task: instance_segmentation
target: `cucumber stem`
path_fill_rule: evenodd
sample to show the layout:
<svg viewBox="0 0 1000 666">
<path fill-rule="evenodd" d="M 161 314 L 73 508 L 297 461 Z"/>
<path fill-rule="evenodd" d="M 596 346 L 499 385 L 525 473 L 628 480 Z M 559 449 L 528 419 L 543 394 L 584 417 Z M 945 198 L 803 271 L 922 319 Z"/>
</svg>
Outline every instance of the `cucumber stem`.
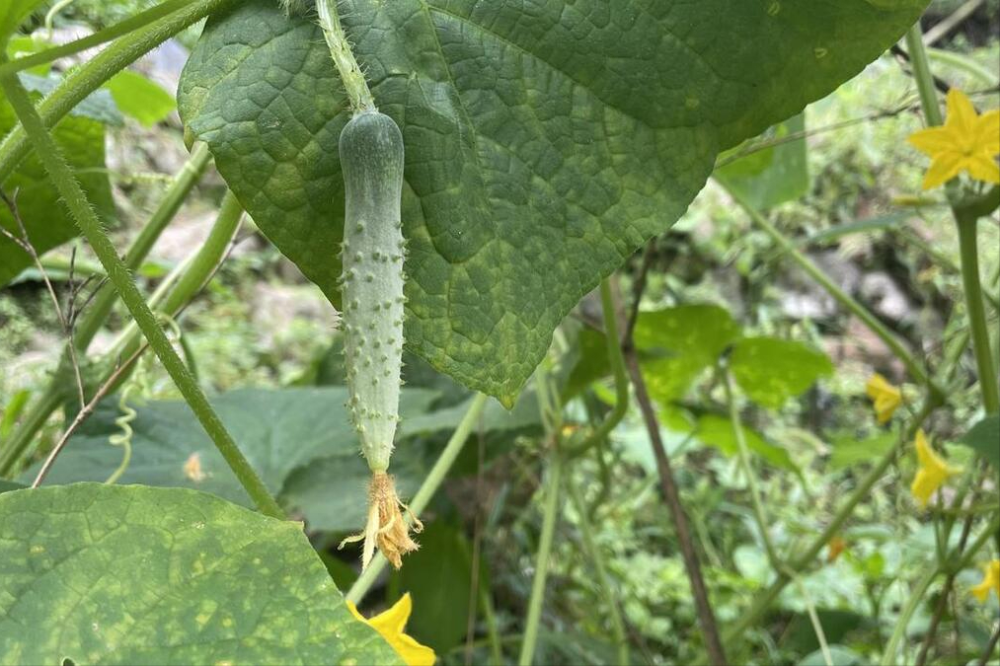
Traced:
<svg viewBox="0 0 1000 666">
<path fill-rule="evenodd" d="M 319 22 L 330 50 L 332 58 L 341 76 L 352 109 L 355 114 L 377 110 L 375 102 L 364 75 L 354 55 L 340 20 L 336 4 L 337 0 L 317 0 L 316 4 L 319 15 Z"/>
</svg>

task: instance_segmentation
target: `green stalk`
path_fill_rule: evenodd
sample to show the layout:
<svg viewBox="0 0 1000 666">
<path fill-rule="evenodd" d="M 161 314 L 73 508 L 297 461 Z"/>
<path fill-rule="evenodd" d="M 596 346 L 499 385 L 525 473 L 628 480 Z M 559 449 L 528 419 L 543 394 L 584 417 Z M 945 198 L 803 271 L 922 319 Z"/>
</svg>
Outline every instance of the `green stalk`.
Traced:
<svg viewBox="0 0 1000 666">
<path fill-rule="evenodd" d="M 977 237 L 978 218 L 967 217 L 956 211 L 962 270 L 963 284 L 966 300 L 967 313 L 970 325 L 972 344 L 978 370 L 984 410 L 988 414 L 1000 413 L 1000 392 L 997 381 L 997 369 L 993 359 L 979 272 Z"/>
<path fill-rule="evenodd" d="M 817 266 L 803 254 L 743 196 L 720 179 L 716 180 L 761 229 L 790 256 L 793 261 L 808 274 L 837 301 L 857 317 L 874 333 L 879 337 L 904 365 L 918 384 L 926 385 L 936 394 L 945 395 L 944 391 L 905 347 L 901 341 L 890 331 L 865 307 L 841 289 Z"/>
<path fill-rule="evenodd" d="M 569 460 L 581 455 L 606 438 L 625 416 L 629 405 L 629 386 L 626 367 L 622 352 L 617 320 L 617 315 L 609 279 L 605 279 L 601 281 L 600 290 L 608 357 L 614 376 L 616 395 L 616 401 L 612 410 L 597 429 L 577 447 L 568 447 L 566 453 Z"/>
<path fill-rule="evenodd" d="M 103 44 L 140 29 L 192 3 L 195 0 L 166 0 L 166 1 L 92 34 L 71 42 L 28 55 L 0 65 L 0 78 L 19 71 L 54 61 L 60 58 L 72 55 Z"/>
<path fill-rule="evenodd" d="M 100 221 L 58 147 L 16 76 L 0 79 L 0 84 L 55 187 L 100 261 L 119 295 L 180 392 L 243 486 L 262 512 L 273 517 L 284 518 L 284 513 L 243 455 L 163 331 L 101 225 Z"/>
<path fill-rule="evenodd" d="M 138 270 L 163 231 L 168 226 L 195 185 L 201 178 L 212 158 L 206 144 L 198 143 L 188 160 L 174 179 L 147 223 L 133 242 L 124 259 L 125 266 L 131 271 Z M 76 328 L 74 337 L 78 350 L 85 351 L 96 333 L 104 325 L 116 299 L 116 292 L 108 285 L 104 285 L 90 305 Z"/>
<path fill-rule="evenodd" d="M 765 548 L 768 559 L 772 567 L 777 571 L 782 571 L 784 566 L 770 537 L 769 530 L 770 523 L 760 497 L 756 474 L 753 468 L 748 447 L 734 396 L 733 380 L 728 368 L 723 368 L 722 373 L 726 399 L 728 404 L 730 418 L 738 448 L 740 464 L 747 479 L 754 514 Z"/>
<path fill-rule="evenodd" d="M 133 242 L 126 255 L 125 264 L 129 270 L 135 270 L 140 266 L 195 184 L 201 177 L 210 159 L 206 144 L 199 144 L 171 185 L 147 224 Z M 62 370 L 68 368 L 68 356 L 65 350 L 57 371 L 42 395 L 33 402 L 0 456 L 0 478 L 10 474 L 39 430 L 61 403 L 63 396 L 60 386 L 63 374 Z M 74 340 L 79 351 L 85 351 L 97 331 L 104 325 L 117 297 L 116 290 L 105 284 L 85 311 L 81 320 L 74 329 Z"/>
<path fill-rule="evenodd" d="M 426 507 L 444 480 L 473 429 L 476 425 L 488 398 L 485 394 L 476 394 L 461 421 L 409 505 L 412 515 L 419 515 Z M 382 554 L 378 553 L 348 591 L 346 598 L 356 604 L 360 603 L 388 562 Z"/>
<path fill-rule="evenodd" d="M 519 660 L 519 666 L 531 666 L 534 658 L 549 566 L 549 562 L 554 532 L 559 510 L 560 489 L 563 460 L 557 448 L 553 447 L 549 459 L 549 477 L 546 483 L 547 498 L 544 510 L 542 530 L 535 562 L 535 570 L 524 634 Z"/>
<path fill-rule="evenodd" d="M 992 414 L 1000 411 L 1000 390 L 997 383 L 997 368 L 993 362 L 979 273 L 977 241 L 977 221 L 980 214 L 967 209 L 958 202 L 954 190 L 949 190 L 948 195 L 958 229 L 962 275 L 974 353 L 976 360 L 985 413 Z M 921 29 L 918 22 L 907 32 L 906 40 L 926 122 L 930 126 L 940 126 L 943 121 L 925 46 L 923 42 Z"/>
<path fill-rule="evenodd" d="M 37 112 L 45 126 L 51 128 L 81 101 L 115 75 L 141 56 L 167 39 L 209 15 L 237 4 L 238 0 L 194 0 L 191 4 L 157 21 L 120 38 L 110 45 L 89 61 L 69 71 L 59 85 L 39 103 Z M 0 142 L 0 183 L 4 182 L 12 173 L 31 148 L 23 127 L 17 125 Z"/>
<path fill-rule="evenodd" d="M 918 21 L 905 35 L 905 40 L 911 64 L 926 122 L 930 126 L 938 126 L 944 123 L 933 78 L 931 74 L 927 53 L 923 43 L 921 27 Z"/>
<path fill-rule="evenodd" d="M 791 581 L 790 574 L 799 573 L 811 564 L 833 536 L 838 533 L 857 505 L 868 496 L 871 490 L 883 476 L 907 442 L 912 439 L 916 431 L 931 413 L 941 403 L 942 398 L 935 394 L 929 394 L 923 407 L 911 426 L 899 439 L 895 445 L 874 466 L 838 510 L 831 521 L 823 531 L 799 557 L 788 563 L 768 589 L 758 594 L 750 608 L 741 615 L 740 619 L 725 632 L 722 642 L 729 644 L 742 638 L 745 631 L 757 621 Z"/>
<path fill-rule="evenodd" d="M 340 75 L 353 111 L 357 113 L 376 110 L 375 102 L 363 73 L 354 55 L 340 20 L 337 7 L 337 0 L 317 0 L 316 6 L 319 16 L 319 23 L 322 29 L 332 57 Z"/>
<path fill-rule="evenodd" d="M 587 509 L 575 484 L 571 479 L 567 479 L 567 487 L 570 498 L 579 517 L 581 534 L 584 548 L 588 557 L 592 562 L 597 579 L 597 583 L 605 599 L 612 622 L 612 629 L 617 651 L 617 663 L 623 666 L 629 664 L 629 646 L 626 636 L 624 622 L 620 613 L 617 599 L 600 550 L 595 541 Z"/>
</svg>

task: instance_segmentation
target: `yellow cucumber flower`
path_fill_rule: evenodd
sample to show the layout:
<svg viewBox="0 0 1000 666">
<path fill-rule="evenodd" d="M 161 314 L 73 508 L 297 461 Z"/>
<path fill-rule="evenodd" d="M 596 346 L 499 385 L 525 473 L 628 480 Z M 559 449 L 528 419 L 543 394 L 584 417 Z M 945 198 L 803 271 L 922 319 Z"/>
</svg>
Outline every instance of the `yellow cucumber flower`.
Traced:
<svg viewBox="0 0 1000 666">
<path fill-rule="evenodd" d="M 910 490 L 922 508 L 926 507 L 934 493 L 943 485 L 948 478 L 962 470 L 951 466 L 932 449 L 928 443 L 924 432 L 921 428 L 916 434 L 915 443 L 919 465 L 918 470 Z"/>
<path fill-rule="evenodd" d="M 995 591 L 999 599 L 1000 597 L 1000 559 L 995 559 L 983 566 L 984 577 L 981 583 L 971 588 L 971 592 L 981 603 L 985 603 L 991 590 Z"/>
<path fill-rule="evenodd" d="M 362 616 L 353 602 L 347 601 L 348 608 L 357 619 L 374 628 L 399 655 L 407 666 L 433 666 L 436 660 L 436 655 L 432 649 L 419 643 L 411 637 L 404 633 L 406 624 L 412 611 L 412 600 L 408 592 L 388 610 L 369 619 Z"/>
<path fill-rule="evenodd" d="M 995 158 L 1000 152 L 1000 110 L 994 109 L 979 116 L 968 96 L 959 90 L 952 88 L 947 95 L 947 114 L 944 126 L 929 128 L 916 132 L 909 137 L 909 143 L 932 158 L 923 182 L 923 190 L 935 188 L 966 172 L 972 179 L 993 183 L 1000 183 L 1000 167 Z"/>
<path fill-rule="evenodd" d="M 902 401 L 902 395 L 900 389 L 890 383 L 880 373 L 874 373 L 866 384 L 866 393 L 873 401 L 878 423 L 883 424 L 888 422 Z"/>
</svg>

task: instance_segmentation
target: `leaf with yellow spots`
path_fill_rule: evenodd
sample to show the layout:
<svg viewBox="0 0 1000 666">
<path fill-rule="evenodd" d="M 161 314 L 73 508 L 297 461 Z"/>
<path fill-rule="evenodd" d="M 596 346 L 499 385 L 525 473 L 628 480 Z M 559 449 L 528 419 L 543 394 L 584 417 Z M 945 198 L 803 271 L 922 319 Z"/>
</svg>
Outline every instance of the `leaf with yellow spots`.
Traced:
<svg viewBox="0 0 1000 666">
<path fill-rule="evenodd" d="M 360 664 L 402 664 L 401 659 L 377 632 L 354 618 L 298 524 L 269 518 L 201 492 L 181 489 L 79 484 L 0 493 L 0 664 L 58 664 L 67 659 L 78 664 L 317 664 L 354 662 Z"/>
</svg>

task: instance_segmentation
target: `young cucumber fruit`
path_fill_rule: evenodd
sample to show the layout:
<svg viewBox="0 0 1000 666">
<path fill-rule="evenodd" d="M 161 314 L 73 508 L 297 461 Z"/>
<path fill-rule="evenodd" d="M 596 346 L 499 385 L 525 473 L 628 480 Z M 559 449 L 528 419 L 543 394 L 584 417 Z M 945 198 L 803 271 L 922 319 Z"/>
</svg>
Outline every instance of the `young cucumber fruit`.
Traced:
<svg viewBox="0 0 1000 666">
<path fill-rule="evenodd" d="M 388 466 L 398 419 L 398 406 L 401 381 L 404 305 L 403 265 L 405 249 L 401 221 L 401 202 L 404 162 L 403 136 L 390 116 L 374 111 L 358 113 L 345 126 L 339 139 L 339 153 L 344 180 L 346 205 L 342 262 L 342 317 L 350 414 L 362 444 L 362 451 L 372 472 L 385 472 Z"/>
</svg>

